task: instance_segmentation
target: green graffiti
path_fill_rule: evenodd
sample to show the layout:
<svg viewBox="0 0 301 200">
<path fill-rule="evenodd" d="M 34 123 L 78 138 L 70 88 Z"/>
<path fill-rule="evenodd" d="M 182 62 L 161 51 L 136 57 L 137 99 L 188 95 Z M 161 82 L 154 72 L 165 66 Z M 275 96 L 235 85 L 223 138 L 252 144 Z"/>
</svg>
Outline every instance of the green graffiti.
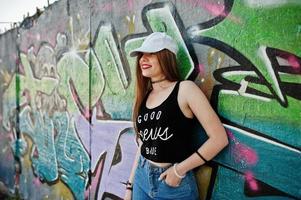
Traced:
<svg viewBox="0 0 301 200">
<path fill-rule="evenodd" d="M 14 123 L 15 125 L 16 119 L 16 112 L 17 104 L 16 97 L 17 99 L 16 86 L 16 74 L 13 76 L 8 88 L 4 91 L 2 102 L 3 100 L 2 107 L 3 111 L 2 120 L 2 124 L 4 128 L 8 131 L 12 128 L 12 124 L 10 123 Z"/>
<path fill-rule="evenodd" d="M 131 110 L 133 98 L 134 84 L 129 84 L 130 77 L 134 77 L 134 70 L 126 69 L 122 55 L 120 52 L 120 47 L 116 40 L 114 30 L 110 24 L 104 24 L 99 26 L 99 30 L 97 34 L 94 46 L 94 50 L 96 54 L 102 70 L 103 70 L 105 81 L 105 88 L 101 98 L 103 104 L 106 112 L 110 114 L 112 119 L 131 119 Z"/>
<path fill-rule="evenodd" d="M 301 135 L 300 116 L 301 111 L 300 108 L 301 106 L 300 101 L 290 97 L 288 99 L 290 105 L 287 109 L 283 109 L 283 108 L 275 99 L 271 99 L 250 94 L 246 93 L 240 95 L 238 91 L 225 90 L 221 90 L 218 97 L 219 98 L 218 105 L 218 112 L 222 117 L 227 119 L 240 125 L 257 131 L 264 134 L 272 137 L 288 144 L 295 146 L 300 146 L 301 142 L 300 133 Z M 275 121 L 278 121 L 276 126 Z"/>
<path fill-rule="evenodd" d="M 235 1 L 228 17 L 216 25 L 208 29 L 200 30 L 193 32 L 194 35 L 210 37 L 226 43 L 247 57 L 271 86 L 273 90 L 281 101 L 286 102 L 277 79 L 277 75 L 273 68 L 271 63 L 266 53 L 266 47 L 278 49 L 292 53 L 298 56 L 301 56 L 301 39 L 298 33 L 298 26 L 301 20 L 301 5 L 288 3 L 277 7 L 262 6 L 258 7 L 249 7 L 245 1 Z M 238 20 L 233 20 L 233 18 L 238 18 Z"/>
<path fill-rule="evenodd" d="M 50 95 L 52 93 L 58 82 L 57 80 L 49 77 L 43 77 L 40 79 L 36 79 L 33 74 L 30 64 L 25 54 L 21 53 L 20 56 L 21 62 L 23 66 L 25 75 L 20 74 L 16 74 L 13 76 L 8 88 L 5 91 L 3 95 L 3 105 L 5 105 L 3 108 L 3 123 L 4 127 L 8 130 L 10 129 L 10 118 L 14 116 L 17 105 L 22 105 L 26 103 L 30 103 L 26 101 L 30 100 L 22 94 L 25 90 L 28 90 L 31 98 L 33 99 L 39 91 L 40 92 Z M 31 101 L 31 106 L 35 109 L 35 104 Z M 16 105 L 16 98 L 18 103 Z"/>
<path fill-rule="evenodd" d="M 185 79 L 189 76 L 192 71 L 194 67 L 194 64 L 188 50 L 182 37 L 179 29 L 176 23 L 172 14 L 174 7 L 173 5 L 169 4 L 166 3 L 162 8 L 155 8 L 147 11 L 146 15 L 149 23 L 153 31 L 158 31 L 165 32 L 173 38 L 176 42 L 178 44 L 179 50 L 177 55 L 178 59 L 177 59 L 179 67 L 179 70 L 182 78 Z"/>
<path fill-rule="evenodd" d="M 100 62 L 103 68 L 105 78 L 107 82 L 109 88 L 113 94 L 124 93 L 125 89 L 128 85 L 128 81 L 129 77 L 127 76 L 126 71 L 123 64 L 117 43 L 113 35 L 113 30 L 111 24 L 100 25 L 96 42 L 94 48 L 97 53 Z"/>
<path fill-rule="evenodd" d="M 91 100 L 92 105 L 90 106 L 93 106 L 103 93 L 105 86 L 105 79 L 104 74 L 101 67 L 94 50 L 90 48 L 87 54 L 85 59 L 87 64 L 88 62 L 90 67 L 89 77 L 90 77 L 89 82 L 91 90 L 91 92 L 89 93 Z M 88 84 L 87 87 L 85 88 L 88 88 Z"/>
<path fill-rule="evenodd" d="M 79 110 L 77 102 L 80 102 L 84 109 L 89 108 L 90 103 L 89 102 L 91 98 L 91 105 L 95 105 L 103 91 L 104 83 L 103 74 L 100 68 L 99 64 L 93 64 L 91 71 L 91 89 L 92 93 L 90 98 L 87 92 L 89 87 L 89 68 L 87 63 L 75 52 L 71 51 L 64 54 L 62 58 L 58 61 L 57 66 L 59 78 L 59 82 L 58 87 L 59 94 L 66 98 L 67 102 L 67 108 L 69 112 L 73 112 L 77 113 Z M 93 63 L 98 63 L 93 61 L 96 60 L 94 52 L 92 54 L 91 59 Z M 85 60 L 88 60 L 90 56 L 86 56 Z M 74 91 L 70 88 L 73 87 Z"/>
</svg>

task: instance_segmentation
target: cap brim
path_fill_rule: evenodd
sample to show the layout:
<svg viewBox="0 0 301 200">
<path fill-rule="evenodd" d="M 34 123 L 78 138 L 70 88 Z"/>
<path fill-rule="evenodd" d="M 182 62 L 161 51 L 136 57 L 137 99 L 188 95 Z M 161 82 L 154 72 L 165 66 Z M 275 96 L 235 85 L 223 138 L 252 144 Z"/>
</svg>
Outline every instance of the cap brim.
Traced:
<svg viewBox="0 0 301 200">
<path fill-rule="evenodd" d="M 161 49 L 147 49 L 140 47 L 136 49 L 134 49 L 134 50 L 130 52 L 130 56 L 133 57 L 137 56 L 139 53 L 153 53 L 163 50 Z"/>
<path fill-rule="evenodd" d="M 138 56 L 139 53 L 141 53 L 141 51 L 140 51 L 135 50 L 131 51 L 129 55 L 131 56 L 129 57 L 133 57 Z"/>
</svg>

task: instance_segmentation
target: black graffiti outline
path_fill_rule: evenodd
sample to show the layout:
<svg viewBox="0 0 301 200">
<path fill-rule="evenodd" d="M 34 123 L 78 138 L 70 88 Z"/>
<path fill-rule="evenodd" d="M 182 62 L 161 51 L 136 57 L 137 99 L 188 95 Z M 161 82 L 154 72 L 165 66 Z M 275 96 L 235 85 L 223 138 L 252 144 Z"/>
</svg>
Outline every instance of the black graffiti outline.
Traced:
<svg viewBox="0 0 301 200">
<path fill-rule="evenodd" d="M 286 107 L 288 106 L 287 98 L 286 95 L 283 95 L 284 99 L 284 103 L 278 97 L 276 93 L 269 83 L 263 76 L 253 63 L 252 65 L 250 60 L 238 51 L 232 47 L 230 45 L 216 39 L 211 38 L 203 36 L 193 36 L 192 33 L 194 31 L 201 30 L 205 28 L 213 27 L 223 19 L 225 19 L 230 12 L 234 3 L 234 0 L 226 0 L 224 1 L 225 7 L 225 16 L 217 16 L 217 20 L 213 19 L 206 22 L 199 23 L 195 25 L 193 25 L 187 28 L 187 31 L 190 36 L 191 41 L 195 43 L 204 44 L 217 49 L 228 55 L 231 58 L 238 62 L 245 69 L 251 68 L 260 78 L 260 79 L 264 81 L 266 86 L 268 87 L 270 91 L 273 95 L 273 98 L 277 100 L 281 106 Z M 281 80 L 278 73 L 275 73 L 278 71 L 274 64 L 272 66 L 273 70 L 278 83 L 282 93 L 283 89 L 280 84 Z"/>
</svg>

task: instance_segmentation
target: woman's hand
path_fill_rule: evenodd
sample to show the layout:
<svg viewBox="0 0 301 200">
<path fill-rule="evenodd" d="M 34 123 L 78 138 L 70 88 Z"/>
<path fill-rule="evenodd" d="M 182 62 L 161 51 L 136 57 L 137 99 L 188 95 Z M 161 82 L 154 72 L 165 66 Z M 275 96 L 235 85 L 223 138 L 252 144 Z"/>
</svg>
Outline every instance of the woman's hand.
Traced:
<svg viewBox="0 0 301 200">
<path fill-rule="evenodd" d="M 160 175 L 159 180 L 164 180 L 166 184 L 172 187 L 178 187 L 180 184 L 182 180 L 182 178 L 180 178 L 175 174 L 174 170 L 174 166 L 172 166 L 170 167 Z"/>
<path fill-rule="evenodd" d="M 126 191 L 125 195 L 124 200 L 131 200 L 132 198 L 132 190 L 126 189 Z"/>
</svg>

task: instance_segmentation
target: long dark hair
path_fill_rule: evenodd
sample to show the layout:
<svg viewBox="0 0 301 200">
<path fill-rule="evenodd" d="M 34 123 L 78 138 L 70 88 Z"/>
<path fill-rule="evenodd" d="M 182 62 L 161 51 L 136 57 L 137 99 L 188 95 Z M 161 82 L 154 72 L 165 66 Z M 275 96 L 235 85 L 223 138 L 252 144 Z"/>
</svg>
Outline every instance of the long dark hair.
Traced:
<svg viewBox="0 0 301 200">
<path fill-rule="evenodd" d="M 133 108 L 133 112 L 132 119 L 134 123 L 134 127 L 136 131 L 136 135 L 138 132 L 136 125 L 136 120 L 138 116 L 139 110 L 142 102 L 149 90 L 152 88 L 150 78 L 142 76 L 142 72 L 139 63 L 139 61 L 141 58 L 143 54 L 142 53 L 137 56 L 136 65 L 136 77 L 135 94 L 135 98 Z M 161 51 L 154 53 L 157 57 L 160 65 L 167 81 L 179 81 L 180 79 L 179 71 L 178 70 L 176 58 L 175 54 L 170 51 L 166 49 L 161 50 Z"/>
</svg>

